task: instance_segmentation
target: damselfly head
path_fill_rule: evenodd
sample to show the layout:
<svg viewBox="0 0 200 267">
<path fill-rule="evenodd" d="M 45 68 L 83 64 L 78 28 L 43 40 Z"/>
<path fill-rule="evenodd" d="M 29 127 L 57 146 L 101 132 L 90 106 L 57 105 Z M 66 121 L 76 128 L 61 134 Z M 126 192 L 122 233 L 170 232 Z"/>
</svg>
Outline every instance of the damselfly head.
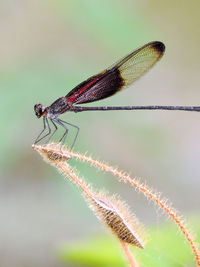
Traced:
<svg viewBox="0 0 200 267">
<path fill-rule="evenodd" d="M 42 104 L 38 104 L 34 105 L 35 116 L 36 115 L 39 119 L 41 116 L 45 116 L 46 114 L 46 107 L 42 106 Z"/>
</svg>

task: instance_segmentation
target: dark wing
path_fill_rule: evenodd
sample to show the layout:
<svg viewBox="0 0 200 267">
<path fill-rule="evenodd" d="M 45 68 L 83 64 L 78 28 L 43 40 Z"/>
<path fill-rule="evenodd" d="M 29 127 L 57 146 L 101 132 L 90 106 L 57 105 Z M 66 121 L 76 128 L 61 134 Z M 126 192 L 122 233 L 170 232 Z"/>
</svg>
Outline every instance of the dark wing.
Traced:
<svg viewBox="0 0 200 267">
<path fill-rule="evenodd" d="M 147 44 L 136 50 L 116 63 L 105 71 L 101 73 L 91 77 L 77 86 L 66 95 L 67 101 L 75 104 L 79 104 L 92 102 L 103 99 L 112 95 L 119 91 L 123 88 L 131 84 L 140 77 L 152 67 L 162 56 L 164 54 L 165 48 L 164 43 L 156 41 Z"/>
</svg>

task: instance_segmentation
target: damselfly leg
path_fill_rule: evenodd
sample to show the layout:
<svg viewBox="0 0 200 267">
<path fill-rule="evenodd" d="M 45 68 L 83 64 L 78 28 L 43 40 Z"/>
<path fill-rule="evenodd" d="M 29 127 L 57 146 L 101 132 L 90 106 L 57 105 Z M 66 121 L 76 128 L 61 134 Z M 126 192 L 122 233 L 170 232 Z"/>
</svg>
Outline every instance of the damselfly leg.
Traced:
<svg viewBox="0 0 200 267">
<path fill-rule="evenodd" d="M 37 143 L 46 137 L 51 133 L 51 129 L 47 118 L 45 117 L 43 118 L 43 122 L 44 128 L 43 129 L 36 139 L 34 143 L 35 145 Z M 46 124 L 48 128 L 48 133 L 40 138 L 40 137 L 45 130 L 46 128 Z"/>
<path fill-rule="evenodd" d="M 65 133 L 64 134 L 60 140 L 61 144 L 61 148 L 62 146 L 65 142 L 68 132 L 69 131 L 65 124 L 69 125 L 75 128 L 77 129 L 75 130 L 77 130 L 72 144 L 71 149 L 72 150 L 76 141 L 79 131 L 79 127 L 75 125 L 62 120 L 57 118 L 58 119 L 54 119 L 54 122 L 58 124 L 64 128 L 65 129 Z"/>
<path fill-rule="evenodd" d="M 48 139 L 47 138 L 46 144 L 49 143 L 49 142 L 56 132 L 58 128 L 54 122 L 53 119 L 50 119 L 52 123 L 55 128 L 53 132 Z"/>
<path fill-rule="evenodd" d="M 59 141 L 60 144 L 61 142 L 61 149 L 62 147 L 65 142 L 68 132 L 69 131 L 67 127 L 57 119 L 54 121 L 65 129 L 65 131 L 63 135 Z"/>
</svg>

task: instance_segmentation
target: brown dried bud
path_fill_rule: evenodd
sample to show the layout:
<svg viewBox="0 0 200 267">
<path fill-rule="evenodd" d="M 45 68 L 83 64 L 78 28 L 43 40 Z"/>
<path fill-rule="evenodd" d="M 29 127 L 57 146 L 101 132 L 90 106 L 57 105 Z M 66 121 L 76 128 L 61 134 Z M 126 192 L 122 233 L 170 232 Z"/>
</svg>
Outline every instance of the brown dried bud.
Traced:
<svg viewBox="0 0 200 267">
<path fill-rule="evenodd" d="M 90 206 L 101 220 L 105 223 L 115 236 L 121 241 L 130 244 L 134 245 L 140 248 L 144 248 L 144 245 L 141 240 L 139 232 L 139 225 L 138 221 L 135 216 L 132 215 L 127 207 L 127 205 L 119 199 L 119 197 L 114 196 L 110 197 L 106 196 L 103 192 L 93 196 L 93 198 L 89 200 Z"/>
<path fill-rule="evenodd" d="M 70 159 L 71 157 L 71 156 L 64 152 L 60 150 L 60 144 L 49 144 L 47 145 L 32 145 L 32 148 L 38 151 L 41 155 L 47 161 L 65 161 Z"/>
</svg>

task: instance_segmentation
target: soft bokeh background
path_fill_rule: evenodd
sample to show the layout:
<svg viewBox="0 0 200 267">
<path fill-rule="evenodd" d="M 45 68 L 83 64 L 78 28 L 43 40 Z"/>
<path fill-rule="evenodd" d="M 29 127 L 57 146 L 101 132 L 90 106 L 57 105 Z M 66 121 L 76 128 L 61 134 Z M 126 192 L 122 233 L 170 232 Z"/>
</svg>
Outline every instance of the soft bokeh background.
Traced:
<svg viewBox="0 0 200 267">
<path fill-rule="evenodd" d="M 167 1 L 151 0 L 67 0 L 6 0 L 0 2 L 0 64 L 1 114 L 0 165 L 1 169 L 0 190 L 0 266 L 72 266 L 60 259 L 58 251 L 60 246 L 94 236 L 104 232 L 102 226 L 84 202 L 78 189 L 65 180 L 51 167 L 41 160 L 40 156 L 31 149 L 31 145 L 42 128 L 42 121 L 37 119 L 33 112 L 33 104 L 40 102 L 47 106 L 57 98 L 64 95 L 81 81 L 111 65 L 117 60 L 145 43 L 155 40 L 163 41 L 166 46 L 165 56 L 150 72 L 128 89 L 109 99 L 99 102 L 98 105 L 200 105 L 199 77 L 200 57 L 200 4 L 198 0 L 187 1 L 171 0 Z M 163 193 L 189 220 L 200 213 L 200 163 L 200 113 L 145 111 L 107 112 L 95 112 L 75 114 L 67 113 L 62 118 L 82 128 L 74 150 L 82 152 L 89 151 L 95 157 L 102 159 L 131 173 Z M 128 202 L 132 209 L 147 228 L 153 226 L 159 231 L 159 224 L 166 219 L 139 194 L 124 184 L 120 184 L 106 174 L 98 173 L 88 166 L 72 161 L 82 175 L 97 188 L 105 188 L 113 193 L 117 192 Z M 178 260 L 177 265 L 169 266 L 182 266 Z"/>
</svg>

